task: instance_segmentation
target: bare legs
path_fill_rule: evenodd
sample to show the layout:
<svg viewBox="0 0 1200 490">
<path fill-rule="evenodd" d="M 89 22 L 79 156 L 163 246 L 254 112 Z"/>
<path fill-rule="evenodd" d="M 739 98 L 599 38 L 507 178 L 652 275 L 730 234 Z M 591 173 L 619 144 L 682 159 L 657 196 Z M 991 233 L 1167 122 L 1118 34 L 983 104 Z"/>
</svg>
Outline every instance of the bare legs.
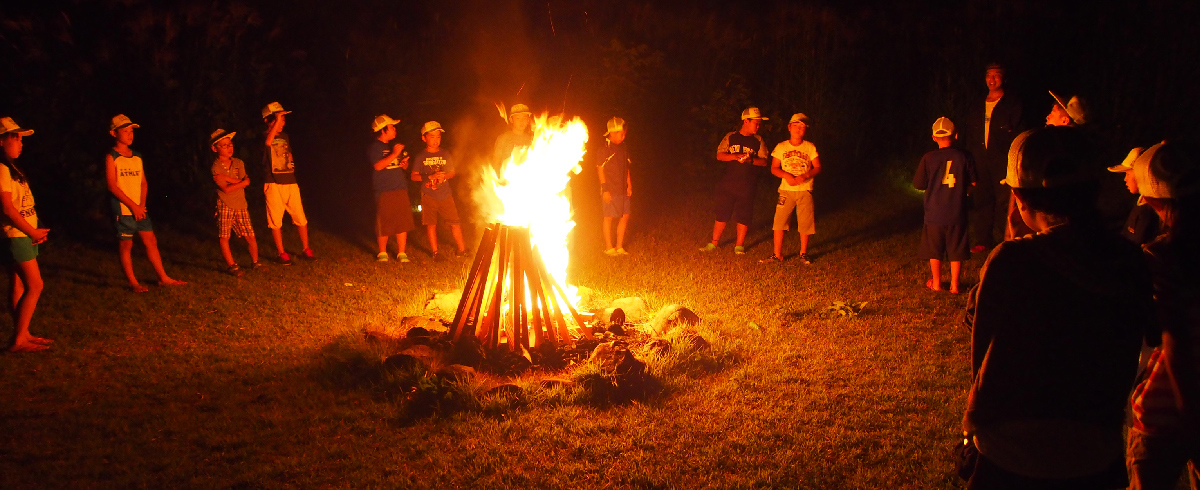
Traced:
<svg viewBox="0 0 1200 490">
<path fill-rule="evenodd" d="M 404 254 L 406 249 L 407 232 L 406 232 L 395 235 L 395 240 L 398 246 L 398 254 Z M 378 250 L 380 254 L 386 254 L 386 247 L 389 236 L 383 236 L 377 237 Z"/>
<path fill-rule="evenodd" d="M 743 246 L 748 232 L 748 225 L 737 223 L 736 226 L 736 246 Z M 726 227 L 726 222 L 715 221 L 714 223 L 712 244 L 717 245 L 722 234 Z"/>
<path fill-rule="evenodd" d="M 941 274 L 941 260 L 933 259 L 929 259 L 932 278 L 925 285 L 930 289 L 936 291 L 942 291 L 941 284 L 942 277 Z M 950 261 L 951 283 L 949 292 L 955 294 L 959 294 L 959 280 L 961 269 L 961 261 Z"/>
<path fill-rule="evenodd" d="M 159 278 L 160 284 L 165 285 L 183 285 L 187 282 L 172 279 L 165 271 L 157 245 L 156 237 L 152 231 L 139 231 L 138 234 L 146 249 L 147 257 Z M 135 292 L 144 292 L 148 290 L 145 286 L 140 285 L 133 271 L 131 252 L 133 245 L 131 238 L 130 240 L 120 240 L 119 247 L 120 260 L 131 290 Z"/>
<path fill-rule="evenodd" d="M 39 266 L 35 259 L 17 264 L 10 274 L 11 293 L 10 310 L 16 329 L 13 344 L 7 349 L 11 352 L 29 352 L 45 350 L 52 341 L 48 339 L 32 336 L 29 331 L 29 326 L 43 287 Z"/>
<path fill-rule="evenodd" d="M 458 223 L 449 224 L 452 236 L 459 252 L 465 252 L 466 249 L 461 227 Z M 438 250 L 437 231 L 436 225 L 426 225 L 428 239 L 429 241 L 431 253 L 436 254 Z"/>
<path fill-rule="evenodd" d="M 233 259 L 230 247 L 230 237 L 220 237 L 220 248 L 227 264 L 230 266 L 236 265 L 236 261 Z M 255 236 L 247 237 L 248 250 L 252 260 L 252 263 L 257 263 L 259 258 L 257 245 Z"/>
<path fill-rule="evenodd" d="M 606 250 L 614 249 L 623 249 L 624 236 L 626 231 L 630 214 L 623 214 L 618 221 L 616 236 L 616 247 L 613 246 L 612 235 L 611 230 L 613 217 L 603 217 L 603 233 L 605 241 Z"/>
<path fill-rule="evenodd" d="M 286 253 L 283 242 L 283 238 L 281 228 L 271 228 L 273 240 L 278 254 L 281 255 Z M 298 233 L 302 244 L 303 250 L 310 250 L 308 232 L 307 226 L 297 226 Z"/>
</svg>

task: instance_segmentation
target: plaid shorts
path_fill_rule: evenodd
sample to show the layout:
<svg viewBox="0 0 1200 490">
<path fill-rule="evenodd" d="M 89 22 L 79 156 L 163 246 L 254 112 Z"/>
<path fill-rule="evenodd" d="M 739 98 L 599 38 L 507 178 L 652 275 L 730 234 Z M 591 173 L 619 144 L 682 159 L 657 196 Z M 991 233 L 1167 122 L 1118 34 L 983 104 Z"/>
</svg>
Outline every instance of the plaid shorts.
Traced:
<svg viewBox="0 0 1200 490">
<path fill-rule="evenodd" d="M 220 238 L 229 238 L 231 235 L 231 230 L 237 233 L 241 238 L 254 238 L 255 236 L 247 208 L 239 210 L 230 207 L 218 198 L 217 203 L 217 207 L 215 215 L 218 221 Z"/>
</svg>

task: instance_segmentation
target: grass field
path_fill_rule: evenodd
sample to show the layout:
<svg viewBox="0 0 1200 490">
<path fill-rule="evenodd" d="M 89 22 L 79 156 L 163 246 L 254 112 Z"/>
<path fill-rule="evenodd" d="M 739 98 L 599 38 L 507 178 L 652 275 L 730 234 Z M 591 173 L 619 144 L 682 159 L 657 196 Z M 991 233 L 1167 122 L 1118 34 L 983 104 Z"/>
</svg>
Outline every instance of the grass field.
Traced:
<svg viewBox="0 0 1200 490">
<path fill-rule="evenodd" d="M 695 371 L 678 378 L 669 393 L 641 402 L 604 407 L 573 403 L 533 403 L 495 415 L 470 412 L 403 423 L 396 403 L 360 386 L 338 385 L 326 359 L 333 345 L 355 342 L 363 329 L 392 329 L 403 317 L 421 314 L 431 293 L 456 289 L 465 278 L 466 262 L 434 263 L 418 250 L 415 264 L 375 263 L 366 241 L 315 231 L 313 241 L 321 260 L 286 267 L 271 264 L 238 280 L 224 274 L 216 241 L 167 229 L 159 234 L 169 272 L 191 284 L 137 295 L 126 292 L 114 249 L 53 241 L 42 250 L 46 290 L 33 323 L 33 333 L 57 340 L 48 353 L 0 356 L 0 488 L 177 487 L 225 488 L 328 487 L 375 488 L 958 488 L 949 453 L 958 431 L 968 380 L 968 332 L 958 320 L 965 299 L 924 289 L 927 263 L 914 258 L 920 223 L 920 200 L 902 190 L 883 186 L 854 198 L 818 199 L 818 233 L 812 247 L 815 263 L 758 264 L 770 252 L 769 209 L 760 209 L 747 256 L 733 256 L 731 244 L 708 256 L 697 251 L 711 230 L 706 194 L 665 198 L 634 218 L 629 257 L 604 257 L 595 223 L 582 220 L 571 272 L 575 283 L 594 289 L 601 300 L 640 295 L 654 310 L 671 302 L 686 305 L 701 315 L 705 334 L 739 355 L 716 372 Z M 823 312 L 833 301 L 867 301 L 868 307 L 857 319 L 832 318 Z M 964 288 L 975 282 L 980 256 L 965 266 Z M 143 258 L 135 255 L 142 278 L 153 277 Z M 797 238 L 788 234 L 786 255 L 796 254 Z M 260 227 L 260 244 L 270 240 Z"/>
</svg>

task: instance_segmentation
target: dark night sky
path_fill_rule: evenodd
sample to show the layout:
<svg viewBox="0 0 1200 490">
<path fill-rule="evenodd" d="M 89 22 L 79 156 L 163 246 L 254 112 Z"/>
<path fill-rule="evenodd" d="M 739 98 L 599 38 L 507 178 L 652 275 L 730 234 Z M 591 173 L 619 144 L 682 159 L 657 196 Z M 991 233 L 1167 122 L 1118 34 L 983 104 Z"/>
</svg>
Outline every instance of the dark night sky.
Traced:
<svg viewBox="0 0 1200 490">
<path fill-rule="evenodd" d="M 332 215 L 350 212 L 369 200 L 366 167 L 359 162 L 371 117 L 382 112 L 403 119 L 400 136 L 412 145 L 421 122 L 436 118 L 449 128 L 448 145 L 468 161 L 487 151 L 502 125 L 493 103 L 527 102 L 536 109 L 582 115 L 599 141 L 604 119 L 618 113 L 631 122 L 631 144 L 644 155 L 646 179 L 681 179 L 702 187 L 714 167 L 708 159 L 721 133 L 732 128 L 742 107 L 754 103 L 775 119 L 803 110 L 817 121 L 810 138 L 820 143 L 833 179 L 855 179 L 909 166 L 926 149 L 928 125 L 940 115 L 956 116 L 983 96 L 983 65 L 997 59 L 1010 67 L 1010 87 L 1024 96 L 1029 123 L 1038 125 L 1051 105 L 1046 89 L 1085 95 L 1091 103 L 1102 154 L 1118 157 L 1131 146 L 1151 144 L 1164 137 L 1194 137 L 1200 43 L 1193 30 L 1199 17 L 1196 2 L 1056 2 L 1029 1 L 761 2 L 747 6 L 715 1 L 342 1 L 73 1 L 0 5 L 0 112 L 39 132 L 27 141 L 25 157 L 43 213 L 61 222 L 98 223 L 103 195 L 101 155 L 109 145 L 107 119 L 121 111 L 143 125 L 136 147 L 146 155 L 154 194 L 179 215 L 205 216 L 211 202 L 206 137 L 217 126 L 239 131 L 239 156 L 251 164 L 260 158 L 252 143 L 262 130 L 258 109 L 276 99 L 295 113 L 287 125 L 295 146 L 302 186 Z M 769 145 L 784 137 L 783 124 L 771 124 L 764 130 Z"/>
</svg>

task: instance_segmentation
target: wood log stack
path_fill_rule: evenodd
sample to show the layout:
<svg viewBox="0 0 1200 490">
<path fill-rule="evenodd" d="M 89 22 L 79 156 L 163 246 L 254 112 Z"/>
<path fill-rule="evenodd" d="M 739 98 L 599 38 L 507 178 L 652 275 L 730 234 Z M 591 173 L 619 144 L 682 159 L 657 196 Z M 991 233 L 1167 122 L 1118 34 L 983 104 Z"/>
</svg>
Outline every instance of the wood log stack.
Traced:
<svg viewBox="0 0 1200 490">
<path fill-rule="evenodd" d="M 561 287 L 548 272 L 539 251 L 531 245 L 529 228 L 493 223 L 484 232 L 450 330 L 452 338 L 456 342 L 468 335 L 475 335 L 487 350 L 505 349 L 517 352 L 528 358 L 530 350 L 573 344 L 564 312 L 581 328 L 587 327 Z"/>
</svg>

